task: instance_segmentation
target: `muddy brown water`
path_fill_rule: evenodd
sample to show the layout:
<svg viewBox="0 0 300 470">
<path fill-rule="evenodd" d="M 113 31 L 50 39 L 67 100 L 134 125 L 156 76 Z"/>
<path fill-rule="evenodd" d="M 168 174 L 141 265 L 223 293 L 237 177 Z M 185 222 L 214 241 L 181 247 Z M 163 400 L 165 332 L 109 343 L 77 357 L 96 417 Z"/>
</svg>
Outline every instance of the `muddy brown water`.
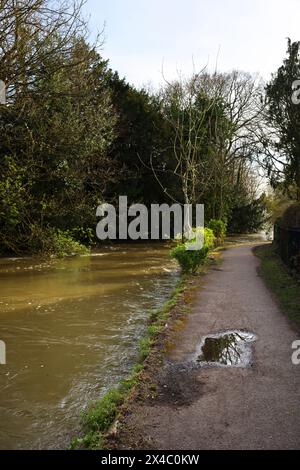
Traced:
<svg viewBox="0 0 300 470">
<path fill-rule="evenodd" d="M 174 264 L 169 257 L 169 248 L 164 245 L 124 245 L 105 249 L 90 256 L 49 262 L 44 262 L 29 258 L 6 258 L 0 260 L 0 339 L 6 342 L 6 365 L 0 365 L 0 449 L 67 448 L 71 436 L 78 429 L 80 413 L 89 402 L 99 397 L 128 373 L 137 356 L 138 341 L 144 331 L 150 310 L 160 307 L 174 286 L 178 274 Z"/>
</svg>

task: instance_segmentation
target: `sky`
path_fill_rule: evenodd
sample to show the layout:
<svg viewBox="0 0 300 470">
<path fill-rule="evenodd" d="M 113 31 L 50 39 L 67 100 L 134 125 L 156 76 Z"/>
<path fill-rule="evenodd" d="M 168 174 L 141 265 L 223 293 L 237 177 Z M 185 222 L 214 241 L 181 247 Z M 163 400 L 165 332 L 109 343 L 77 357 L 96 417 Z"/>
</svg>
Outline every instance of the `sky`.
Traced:
<svg viewBox="0 0 300 470">
<path fill-rule="evenodd" d="M 109 59 L 111 68 L 118 71 L 120 75 L 136 86 L 153 84 L 154 88 L 164 81 L 175 78 L 178 72 L 188 75 L 195 69 L 199 70 L 206 66 L 212 70 L 225 71 L 237 69 L 260 74 L 266 81 L 281 64 L 286 52 L 286 38 L 289 37 L 293 40 L 300 40 L 300 0 L 87 0 L 84 11 L 89 20 L 92 39 L 105 25 L 104 42 L 101 52 L 104 58 Z"/>
</svg>

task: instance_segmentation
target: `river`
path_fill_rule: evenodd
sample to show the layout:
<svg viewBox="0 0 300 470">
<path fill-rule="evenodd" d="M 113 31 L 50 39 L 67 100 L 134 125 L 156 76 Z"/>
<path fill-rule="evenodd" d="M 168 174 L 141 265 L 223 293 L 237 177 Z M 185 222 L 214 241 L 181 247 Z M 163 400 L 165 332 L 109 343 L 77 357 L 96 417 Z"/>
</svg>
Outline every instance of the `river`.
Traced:
<svg viewBox="0 0 300 470">
<path fill-rule="evenodd" d="M 32 258 L 0 258 L 0 339 L 6 344 L 6 365 L 0 365 L 0 449 L 45 449 L 66 448 L 72 436 L 79 430 L 80 414 L 88 403 L 98 398 L 128 373 L 137 356 L 138 341 L 146 327 L 146 320 L 151 310 L 160 307 L 174 286 L 178 274 L 174 264 L 169 258 L 169 248 L 165 245 L 154 244 L 150 245 L 123 245 L 105 248 L 89 256 L 47 262 Z"/>
</svg>

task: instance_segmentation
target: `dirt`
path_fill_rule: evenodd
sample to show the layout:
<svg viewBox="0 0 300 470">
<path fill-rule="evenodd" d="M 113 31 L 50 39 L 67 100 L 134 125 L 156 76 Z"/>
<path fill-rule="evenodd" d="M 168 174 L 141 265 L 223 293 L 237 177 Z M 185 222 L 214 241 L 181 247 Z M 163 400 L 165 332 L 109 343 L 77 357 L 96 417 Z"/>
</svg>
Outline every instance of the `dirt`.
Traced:
<svg viewBox="0 0 300 470">
<path fill-rule="evenodd" d="M 148 393 L 133 400 L 119 426 L 117 433 L 111 441 L 112 447 L 142 449 L 177 450 L 200 449 L 300 449 L 300 366 L 292 365 L 291 356 L 293 351 L 291 345 L 300 336 L 280 310 L 276 302 L 258 274 L 259 260 L 253 255 L 253 245 L 233 247 L 224 252 L 222 265 L 210 271 L 201 282 L 201 287 L 193 294 L 191 308 L 183 327 L 178 333 L 162 362 L 158 361 L 148 372 Z M 252 363 L 244 367 L 200 367 L 193 359 L 205 336 L 232 329 L 252 332 L 257 338 L 252 344 Z"/>
</svg>

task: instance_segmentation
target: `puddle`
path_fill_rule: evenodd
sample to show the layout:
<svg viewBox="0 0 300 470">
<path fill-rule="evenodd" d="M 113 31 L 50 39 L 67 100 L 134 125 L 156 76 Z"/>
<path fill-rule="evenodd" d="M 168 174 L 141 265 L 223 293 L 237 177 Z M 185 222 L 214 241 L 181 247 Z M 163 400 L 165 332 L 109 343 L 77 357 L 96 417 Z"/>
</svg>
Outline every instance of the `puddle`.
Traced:
<svg viewBox="0 0 300 470">
<path fill-rule="evenodd" d="M 253 333 L 237 330 L 229 330 L 231 331 L 220 332 L 220 333 L 208 335 L 203 338 L 199 346 L 196 357 L 196 361 L 198 365 L 203 366 L 240 367 L 245 367 L 252 364 L 252 352 L 251 343 L 258 338 Z"/>
</svg>

